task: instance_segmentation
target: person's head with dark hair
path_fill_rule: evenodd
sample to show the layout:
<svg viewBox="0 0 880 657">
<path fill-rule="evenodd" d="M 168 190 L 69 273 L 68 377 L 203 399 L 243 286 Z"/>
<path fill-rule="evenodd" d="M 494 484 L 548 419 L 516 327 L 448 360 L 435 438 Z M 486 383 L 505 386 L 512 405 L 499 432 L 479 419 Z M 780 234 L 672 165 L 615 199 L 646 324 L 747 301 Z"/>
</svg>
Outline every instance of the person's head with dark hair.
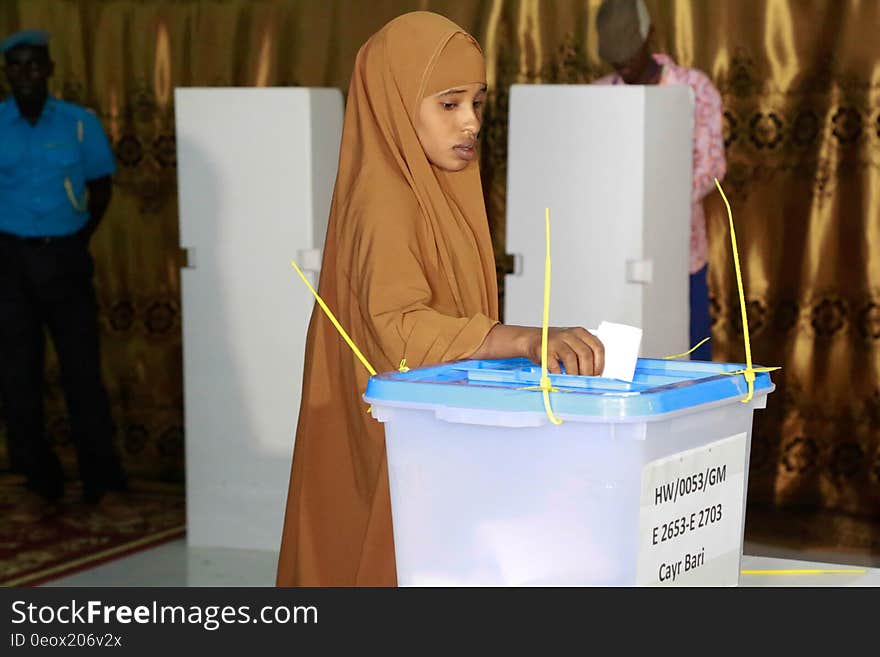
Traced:
<svg viewBox="0 0 880 657">
<path fill-rule="evenodd" d="M 652 58 L 651 43 L 653 36 L 653 27 L 644 0 L 605 0 L 600 7 L 596 19 L 600 58 L 612 66 L 626 84 L 652 84 L 658 82 L 660 67 Z"/>
<path fill-rule="evenodd" d="M 29 30 L 14 34 L 0 42 L 0 49 L 4 57 L 3 68 L 14 97 L 23 115 L 28 116 L 38 116 L 48 96 L 48 81 L 54 71 L 54 64 L 50 56 L 48 45 L 48 34 L 40 30 Z"/>
</svg>

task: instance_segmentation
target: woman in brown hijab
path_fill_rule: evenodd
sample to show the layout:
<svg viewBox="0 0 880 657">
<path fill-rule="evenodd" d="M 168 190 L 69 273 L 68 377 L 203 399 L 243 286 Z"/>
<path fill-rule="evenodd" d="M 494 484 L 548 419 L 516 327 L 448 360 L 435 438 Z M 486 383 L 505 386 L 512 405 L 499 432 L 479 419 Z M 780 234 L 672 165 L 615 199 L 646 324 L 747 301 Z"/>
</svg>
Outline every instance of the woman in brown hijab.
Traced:
<svg viewBox="0 0 880 657">
<path fill-rule="evenodd" d="M 451 21 L 429 12 L 413 12 L 394 19 L 367 41 L 358 54 L 348 96 L 338 170 L 325 245 L 319 293 L 378 372 L 396 369 L 403 358 L 410 367 L 468 358 L 501 358 L 526 356 L 540 363 L 540 329 L 499 325 L 494 260 L 479 175 L 476 146 L 486 88 L 484 59 L 476 41 Z M 371 418 L 361 398 L 369 375 L 317 306 L 308 329 L 302 399 L 277 576 L 278 586 L 395 586 L 396 576 L 383 426 Z M 584 329 L 551 329 L 548 345 L 549 370 L 590 375 L 601 372 L 604 358 L 601 343 Z"/>
</svg>

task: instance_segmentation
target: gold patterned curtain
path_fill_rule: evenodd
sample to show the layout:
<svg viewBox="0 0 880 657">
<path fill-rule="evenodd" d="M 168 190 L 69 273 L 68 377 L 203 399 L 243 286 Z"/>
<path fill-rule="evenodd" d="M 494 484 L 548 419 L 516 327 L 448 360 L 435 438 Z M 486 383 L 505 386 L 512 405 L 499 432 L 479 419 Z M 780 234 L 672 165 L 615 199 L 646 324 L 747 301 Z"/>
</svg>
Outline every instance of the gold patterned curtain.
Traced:
<svg viewBox="0 0 880 657">
<path fill-rule="evenodd" d="M 766 411 L 757 414 L 751 461 L 749 502 L 828 509 L 877 516 L 880 509 L 880 258 L 880 47 L 877 43 L 880 3 L 855 0 L 648 0 L 660 47 L 682 64 L 705 70 L 723 93 L 729 173 L 726 182 L 738 229 L 755 361 L 783 367 Z M 96 108 L 112 139 L 119 164 L 113 203 L 94 244 L 104 337 L 105 372 L 118 429 L 118 439 L 130 471 L 139 476 L 180 480 L 183 471 L 182 390 L 173 87 L 276 85 L 347 86 L 356 51 L 366 38 L 391 17 L 412 9 L 429 9 L 443 13 L 473 32 L 485 48 L 492 88 L 483 143 L 484 182 L 500 276 L 505 271 L 504 216 L 508 88 L 514 82 L 588 82 L 606 71 L 597 57 L 593 19 L 600 0 L 91 0 L 4 0 L 0 5 L 0 34 L 29 26 L 50 29 L 57 68 L 52 90 L 62 97 Z M 713 334 L 716 358 L 743 361 L 742 337 L 726 224 L 718 199 L 710 198 L 708 206 Z M 49 360 L 48 412 L 52 437 L 70 455 L 57 367 Z"/>
</svg>

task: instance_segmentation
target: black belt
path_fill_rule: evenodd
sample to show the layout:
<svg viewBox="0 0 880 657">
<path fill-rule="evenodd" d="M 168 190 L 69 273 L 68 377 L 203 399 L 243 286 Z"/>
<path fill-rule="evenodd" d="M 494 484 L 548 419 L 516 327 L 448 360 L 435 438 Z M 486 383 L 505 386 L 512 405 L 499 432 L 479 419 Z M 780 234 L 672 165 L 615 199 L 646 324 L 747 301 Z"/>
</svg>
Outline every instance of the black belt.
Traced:
<svg viewBox="0 0 880 657">
<path fill-rule="evenodd" d="M 77 239 L 79 235 L 78 233 L 58 236 L 21 236 L 4 232 L 0 232 L 0 240 L 7 242 L 39 246 L 50 245 L 48 244 L 70 241 Z"/>
</svg>

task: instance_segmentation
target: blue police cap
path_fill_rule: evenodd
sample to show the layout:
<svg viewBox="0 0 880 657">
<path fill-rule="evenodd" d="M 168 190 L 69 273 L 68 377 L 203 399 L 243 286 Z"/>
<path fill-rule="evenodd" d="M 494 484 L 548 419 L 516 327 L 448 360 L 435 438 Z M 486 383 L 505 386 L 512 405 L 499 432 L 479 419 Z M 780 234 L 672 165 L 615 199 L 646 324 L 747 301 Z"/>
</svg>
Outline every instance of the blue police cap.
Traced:
<svg viewBox="0 0 880 657">
<path fill-rule="evenodd" d="M 45 30 L 34 29 L 17 32 L 0 41 L 0 53 L 5 53 L 16 47 L 25 45 L 47 47 L 49 40 L 49 34 Z"/>
</svg>

